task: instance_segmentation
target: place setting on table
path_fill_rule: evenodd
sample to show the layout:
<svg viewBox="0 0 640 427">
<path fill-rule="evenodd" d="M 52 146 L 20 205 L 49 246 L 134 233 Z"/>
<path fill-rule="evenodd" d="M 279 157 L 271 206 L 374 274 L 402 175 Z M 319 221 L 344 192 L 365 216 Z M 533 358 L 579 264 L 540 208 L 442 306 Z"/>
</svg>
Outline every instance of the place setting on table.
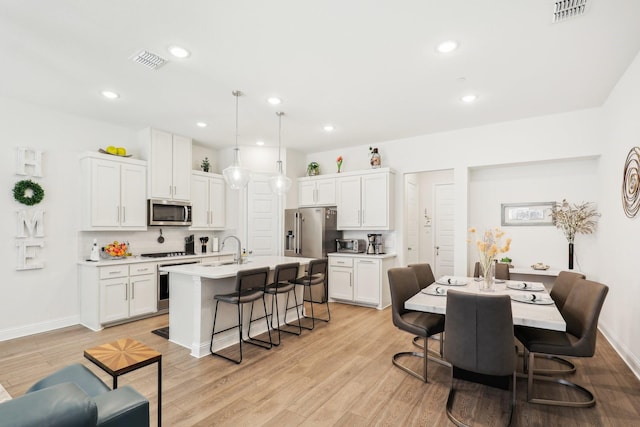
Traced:
<svg viewBox="0 0 640 427">
<path fill-rule="evenodd" d="M 504 284 L 504 290 L 502 286 L 496 287 L 491 291 L 484 291 L 478 286 L 467 286 L 472 283 L 483 282 L 483 277 L 478 278 L 447 276 L 442 276 L 432 284 L 421 290 L 421 293 L 433 296 L 446 296 L 449 289 L 454 289 L 458 288 L 462 291 L 484 293 L 504 293 L 509 295 L 513 301 L 530 304 L 539 305 L 550 305 L 554 303 L 548 294 L 543 283 L 535 282 L 494 279 L 493 283 L 497 285 Z"/>
</svg>

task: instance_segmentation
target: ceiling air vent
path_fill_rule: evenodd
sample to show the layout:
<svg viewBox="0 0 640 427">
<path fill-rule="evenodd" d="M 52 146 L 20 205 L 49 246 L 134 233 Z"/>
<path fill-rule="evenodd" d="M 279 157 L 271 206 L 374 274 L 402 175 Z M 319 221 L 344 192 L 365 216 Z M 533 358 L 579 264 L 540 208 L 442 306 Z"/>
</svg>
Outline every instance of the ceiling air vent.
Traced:
<svg viewBox="0 0 640 427">
<path fill-rule="evenodd" d="M 585 12 L 587 0 L 564 0 L 560 1 L 554 1 L 554 11 L 552 21 L 554 23 L 559 22 L 575 17 L 583 15 Z"/>
<path fill-rule="evenodd" d="M 155 70 L 159 68 L 167 62 L 167 60 L 155 54 L 145 50 L 143 50 L 138 53 L 132 57 L 134 62 L 141 64 L 151 69 Z"/>
</svg>

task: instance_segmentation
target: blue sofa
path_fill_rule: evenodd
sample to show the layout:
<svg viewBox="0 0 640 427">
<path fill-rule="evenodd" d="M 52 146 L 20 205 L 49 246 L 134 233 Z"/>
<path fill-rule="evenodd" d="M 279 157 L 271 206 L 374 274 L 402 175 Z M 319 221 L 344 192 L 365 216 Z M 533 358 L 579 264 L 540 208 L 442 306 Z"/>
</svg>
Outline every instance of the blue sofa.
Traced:
<svg viewBox="0 0 640 427">
<path fill-rule="evenodd" d="M 0 404 L 0 427 L 33 427 L 37 426 L 62 427 L 88 427 L 92 426 L 111 427 L 149 427 L 149 401 L 128 385 L 112 390 L 99 378 L 83 365 L 75 364 L 66 367 L 42 379 L 35 384 L 22 396 Z"/>
</svg>

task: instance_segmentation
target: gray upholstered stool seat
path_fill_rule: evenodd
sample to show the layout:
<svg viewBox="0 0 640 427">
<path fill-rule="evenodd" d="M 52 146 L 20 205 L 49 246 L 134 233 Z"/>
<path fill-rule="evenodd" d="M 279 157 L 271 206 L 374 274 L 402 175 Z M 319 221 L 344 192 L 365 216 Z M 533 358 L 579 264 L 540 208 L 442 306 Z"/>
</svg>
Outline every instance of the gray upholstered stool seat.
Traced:
<svg viewBox="0 0 640 427">
<path fill-rule="evenodd" d="M 277 346 L 281 343 L 281 332 L 297 335 L 301 335 L 302 329 L 297 297 L 295 293 L 296 280 L 299 268 L 299 263 L 278 264 L 275 269 L 273 282 L 267 285 L 265 289 L 265 293 L 272 296 L 271 305 L 271 326 L 273 330 L 277 331 L 278 341 L 273 344 Z M 286 317 L 289 307 L 289 295 L 293 292 L 295 307 L 297 315 L 297 330 L 287 328 Z M 280 323 L 280 318 L 278 304 L 278 295 L 286 294 L 285 315 L 283 324 Z M 274 314 L 276 319 L 276 324 L 274 327 Z"/>
<path fill-rule="evenodd" d="M 227 294 L 220 294 L 213 296 L 216 301 L 214 314 L 214 318 L 211 336 L 210 349 L 212 355 L 220 357 L 238 364 L 242 362 L 243 352 L 243 343 L 247 343 L 267 349 L 269 349 L 273 346 L 269 324 L 266 314 L 267 313 L 266 304 L 264 293 L 269 274 L 269 267 L 264 267 L 237 271 L 235 285 L 235 291 Z M 214 351 L 214 337 L 219 334 L 235 328 L 238 329 L 239 358 L 233 358 L 218 351 Z M 254 320 L 253 315 L 254 303 L 259 300 L 262 300 L 267 333 L 268 333 L 268 341 L 252 337 L 250 332 L 251 324 Z M 220 302 L 236 305 L 237 309 L 237 324 L 222 330 L 216 331 L 217 315 Z M 243 336 L 243 306 L 247 303 L 251 303 L 251 311 L 249 317 L 249 328 L 246 340 Z"/>
</svg>

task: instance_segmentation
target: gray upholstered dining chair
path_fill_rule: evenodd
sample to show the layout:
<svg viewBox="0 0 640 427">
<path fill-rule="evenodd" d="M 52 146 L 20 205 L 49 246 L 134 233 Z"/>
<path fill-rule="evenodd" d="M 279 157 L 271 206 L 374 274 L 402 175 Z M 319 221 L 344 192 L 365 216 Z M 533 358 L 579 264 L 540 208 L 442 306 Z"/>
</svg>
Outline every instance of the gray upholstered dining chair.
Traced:
<svg viewBox="0 0 640 427">
<path fill-rule="evenodd" d="M 406 301 L 420 291 L 418 280 L 412 268 L 408 267 L 397 267 L 388 270 L 388 274 L 391 299 L 393 324 L 399 329 L 424 338 L 423 353 L 413 352 L 400 352 L 393 355 L 392 359 L 393 365 L 427 383 L 428 379 L 427 359 L 430 359 L 435 362 L 444 364 L 441 358 L 442 354 L 442 340 L 440 344 L 440 354 L 428 350 L 427 337 L 444 331 L 444 315 L 409 310 L 404 307 Z M 403 357 L 415 357 L 423 359 L 423 374 L 419 373 L 398 362 Z M 435 355 L 430 357 L 429 352 Z"/>
<path fill-rule="evenodd" d="M 575 357 L 592 357 L 595 353 L 598 319 L 608 291 L 608 287 L 600 283 L 583 279 L 578 279 L 569 294 L 563 307 L 562 313 L 566 323 L 566 332 L 518 326 L 514 329 L 516 338 L 524 345 L 525 349 L 524 367 L 528 382 L 527 391 L 527 400 L 532 403 L 562 406 L 583 407 L 589 407 L 595 405 L 595 397 L 590 391 L 579 385 L 561 378 L 549 377 L 534 375 L 536 371 L 534 365 L 535 355 L 551 355 Z M 534 380 L 557 383 L 570 387 L 583 393 L 589 399 L 585 401 L 573 401 L 538 398 L 533 398 L 533 386 Z"/>
<path fill-rule="evenodd" d="M 550 296 L 560 312 L 562 314 L 565 302 L 572 288 L 577 280 L 586 278 L 584 274 L 580 273 L 565 271 L 561 271 L 554 282 L 551 289 Z M 538 355 L 550 360 L 552 360 L 566 367 L 562 369 L 556 368 L 536 368 L 533 374 L 552 375 L 570 374 L 576 372 L 576 367 L 571 361 L 561 357 L 553 355 Z"/>
<path fill-rule="evenodd" d="M 495 263 L 495 278 L 499 280 L 510 280 L 510 276 L 509 265 L 505 263 Z M 482 271 L 481 270 L 480 263 L 476 262 L 474 266 L 474 270 L 473 277 L 477 278 L 481 276 Z"/>
<path fill-rule="evenodd" d="M 512 390 L 509 425 L 512 421 L 516 397 L 516 366 L 517 356 L 514 340 L 511 301 L 509 295 L 480 295 L 451 290 L 447 294 L 444 352 L 445 360 L 451 364 L 451 384 L 446 406 L 448 418 L 458 426 L 466 425 L 452 414 L 455 392 L 453 370 L 457 368 L 477 374 L 506 377 L 512 376 Z"/>
<path fill-rule="evenodd" d="M 563 307 L 568 296 L 575 283 L 577 280 L 586 278 L 584 274 L 580 273 L 565 271 L 561 271 L 558 275 L 553 284 L 550 293 L 550 295 L 558 309 L 558 310 L 562 312 Z"/>
<path fill-rule="evenodd" d="M 269 267 L 251 269 L 237 271 L 235 282 L 235 291 L 227 294 L 217 294 L 213 296 L 216 301 L 210 347 L 211 354 L 239 364 L 242 362 L 242 344 L 247 343 L 268 349 L 273 347 L 271 333 L 267 316 L 264 316 L 269 337 L 269 341 L 253 338 L 248 334 L 247 339 L 243 338 L 243 306 L 247 303 L 251 303 L 251 314 L 249 318 L 249 325 L 252 321 L 254 303 L 259 300 L 262 300 L 264 313 L 267 314 L 266 303 L 264 296 L 264 290 L 267 283 L 269 272 Z M 219 352 L 213 352 L 215 335 L 238 327 L 239 351 L 239 358 L 235 359 Z M 219 302 L 236 305 L 238 318 L 237 325 L 232 326 L 222 330 L 216 331 L 216 324 Z"/>
<path fill-rule="evenodd" d="M 412 268 L 418 280 L 419 287 L 423 289 L 435 282 L 435 278 L 431 267 L 429 263 L 418 263 L 416 264 L 409 264 L 408 267 Z M 413 344 L 421 348 L 423 340 L 421 336 L 416 335 L 413 339 Z"/>
<path fill-rule="evenodd" d="M 431 267 L 429 263 L 418 263 L 416 264 L 409 264 L 408 267 L 411 267 L 414 271 L 418 280 L 419 288 L 423 289 L 427 287 L 435 282 L 435 278 Z"/>
</svg>

